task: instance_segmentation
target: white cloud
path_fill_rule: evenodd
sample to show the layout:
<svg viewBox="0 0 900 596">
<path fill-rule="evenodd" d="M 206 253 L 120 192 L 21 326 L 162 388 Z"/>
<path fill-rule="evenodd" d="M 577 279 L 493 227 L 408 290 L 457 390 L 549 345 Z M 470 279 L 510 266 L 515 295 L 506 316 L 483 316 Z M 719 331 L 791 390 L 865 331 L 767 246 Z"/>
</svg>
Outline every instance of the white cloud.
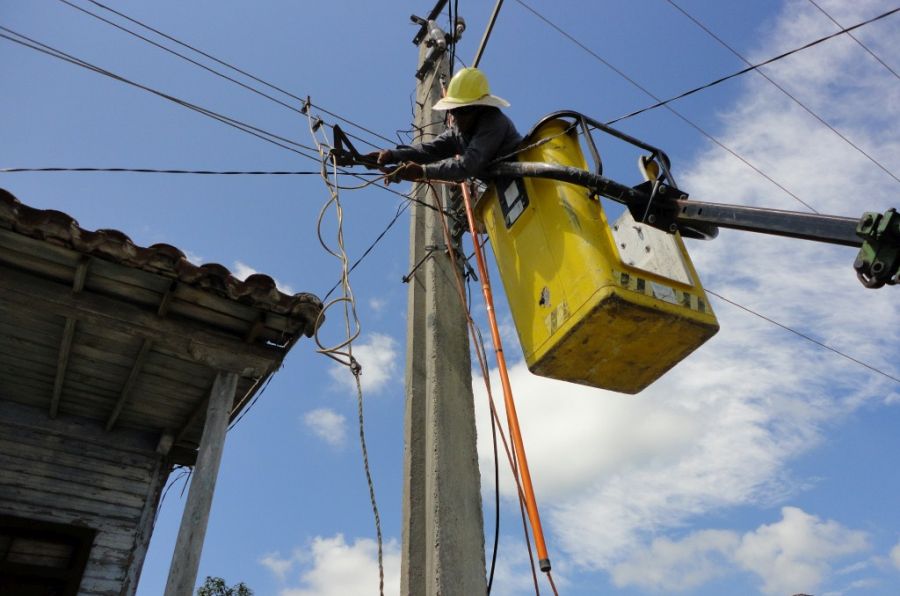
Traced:
<svg viewBox="0 0 900 596">
<path fill-rule="evenodd" d="M 842 558 L 865 550 L 868 546 L 865 533 L 848 529 L 833 520 L 822 520 L 795 507 L 783 507 L 781 520 L 741 535 L 734 531 L 720 530 L 702 530 L 691 533 L 679 540 L 656 538 L 646 547 L 633 552 L 629 558 L 615 565 L 612 570 L 612 579 L 618 587 L 632 586 L 664 592 L 691 590 L 714 578 L 742 569 L 754 573 L 762 584 L 761 591 L 768 594 L 814 593 L 826 579 L 863 569 L 865 563 L 833 571 L 831 565 Z M 868 577 L 851 582 L 850 590 L 871 582 Z"/>
<path fill-rule="evenodd" d="M 362 342 L 353 342 L 353 353 L 354 357 L 362 367 L 361 383 L 364 394 L 369 393 L 377 393 L 386 387 L 389 383 L 398 381 L 397 372 L 397 361 L 399 354 L 397 343 L 393 338 L 387 335 L 378 333 L 372 333 Z M 334 365 L 329 372 L 334 379 L 347 389 L 355 392 L 356 386 L 354 378 L 347 367 L 342 365 Z"/>
<path fill-rule="evenodd" d="M 832 520 L 823 521 L 794 507 L 783 507 L 783 519 L 775 524 L 765 525 L 745 535 L 735 553 L 735 560 L 740 566 L 759 575 L 763 582 L 763 591 L 768 594 L 780 594 L 802 592 L 814 592 L 830 572 L 829 561 L 862 551 L 868 547 L 865 533 L 849 530 Z"/>
<path fill-rule="evenodd" d="M 900 541 L 898 544 L 894 546 L 890 552 L 890 559 L 894 566 L 900 571 Z"/>
<path fill-rule="evenodd" d="M 791 460 L 825 441 L 824 429 L 859 407 L 897 402 L 893 382 L 712 296 L 722 329 L 717 336 L 641 394 L 631 397 L 533 377 L 521 362 L 512 364 L 511 377 L 537 495 L 545 521 L 564 554 L 582 568 L 626 571 L 621 565 L 652 546 L 652 538 L 706 515 L 737 506 L 772 506 L 806 485 L 806 480 L 792 476 Z M 692 258 L 707 288 L 896 376 L 898 357 L 895 334 L 883 332 L 900 326 L 900 311 L 890 290 L 864 290 L 851 269 L 855 249 L 725 230 L 716 241 L 688 243 Z M 856 217 L 866 210 L 883 211 L 896 202 L 896 182 L 758 77 L 744 77 L 744 93 L 731 110 L 722 113 L 717 136 L 820 211 Z M 900 171 L 900 86 L 850 40 L 833 40 L 768 67 L 766 72 L 893 171 Z M 697 200 L 773 207 L 801 211 L 805 208 L 731 155 L 712 145 L 677 175 L 680 184 Z M 808 19 L 804 3 L 788 3 L 771 36 L 760 38 L 759 58 L 800 45 L 834 30 L 825 18 Z M 477 374 L 475 384 L 481 469 L 493 465 L 485 393 Z M 879 23 L 879 34 L 863 37 L 877 51 L 896 56 L 900 50 L 900 22 L 886 20 Z M 856 23 L 886 7 L 886 2 L 846 3 L 825 4 L 847 23 Z M 785 521 L 769 530 L 806 527 L 809 534 L 828 533 L 828 524 L 787 512 Z M 811 579 L 825 573 L 821 557 L 810 560 L 791 554 Z M 778 556 L 752 563 L 751 546 L 770 536 L 762 529 L 743 551 L 747 565 L 777 564 Z M 514 494 L 508 473 L 500 483 L 506 497 Z M 491 378 L 498 403 L 502 400 L 495 370 Z M 702 576 L 706 568 L 701 565 L 690 578 Z M 489 490 L 490 476 L 484 475 L 485 490 Z"/>
<path fill-rule="evenodd" d="M 356 539 L 352 544 L 347 544 L 341 533 L 331 537 L 316 536 L 305 549 L 296 549 L 290 558 L 283 559 L 276 553 L 268 555 L 260 561 L 282 581 L 288 574 L 293 578 L 279 592 L 279 596 L 343 596 L 349 594 L 369 594 L 378 592 L 379 578 L 377 560 L 377 545 L 375 541 L 367 538 Z M 384 544 L 384 593 L 397 594 L 400 589 L 400 560 L 399 547 L 394 540 Z"/>
<path fill-rule="evenodd" d="M 271 571 L 280 581 L 284 581 L 287 573 L 290 570 L 294 563 L 293 558 L 283 558 L 276 552 L 265 554 L 259 559 L 259 563 Z"/>
<path fill-rule="evenodd" d="M 387 305 L 387 301 L 380 298 L 374 297 L 369 299 L 369 304 L 370 308 L 377 314 L 382 312 Z"/>
<path fill-rule="evenodd" d="M 612 570 L 612 581 L 619 587 L 632 585 L 651 590 L 666 591 L 685 591 L 703 584 L 713 578 L 727 571 L 722 559 L 730 554 L 739 543 L 739 538 L 734 532 L 715 530 L 704 530 L 692 534 L 678 542 L 663 538 L 654 539 L 648 548 L 635 554 L 632 558 L 616 565 Z"/>
<path fill-rule="evenodd" d="M 339 447 L 344 444 L 346 437 L 346 418 L 332 410 L 325 408 L 313 410 L 305 414 L 303 420 L 308 429 L 332 446 Z"/>
<path fill-rule="evenodd" d="M 184 253 L 187 260 L 191 263 L 196 265 L 204 263 L 204 258 L 200 255 L 189 250 L 185 250 Z"/>
<path fill-rule="evenodd" d="M 260 273 L 259 271 L 240 261 L 235 261 L 232 273 L 236 278 L 244 280 L 251 275 Z M 291 295 L 296 293 L 290 285 L 284 283 L 270 275 L 279 291 Z"/>
</svg>

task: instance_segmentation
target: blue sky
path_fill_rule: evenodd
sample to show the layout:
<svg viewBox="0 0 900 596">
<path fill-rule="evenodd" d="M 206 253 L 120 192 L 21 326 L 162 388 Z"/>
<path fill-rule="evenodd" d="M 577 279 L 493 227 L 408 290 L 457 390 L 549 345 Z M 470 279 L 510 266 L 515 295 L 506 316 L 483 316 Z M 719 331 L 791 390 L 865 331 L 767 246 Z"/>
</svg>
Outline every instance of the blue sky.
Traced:
<svg viewBox="0 0 900 596">
<path fill-rule="evenodd" d="M 898 383 L 713 297 L 722 329 L 716 337 L 640 395 L 628 396 L 536 378 L 524 368 L 504 300 L 497 300 L 509 348 L 513 384 L 559 589 L 564 594 L 896 594 L 900 579 L 900 516 L 895 455 L 900 447 Z M 199 574 L 247 582 L 259 595 L 375 594 L 374 530 L 357 438 L 355 395 L 347 375 L 306 341 L 297 345 L 258 403 L 229 434 Z M 325 294 L 339 278 L 338 263 L 320 247 L 314 226 L 327 191 L 318 177 L 231 177 L 94 173 L 0 173 L 0 185 L 31 206 L 64 210 L 89 229 L 116 228 L 144 246 L 163 241 L 183 249 L 194 262 L 220 262 L 240 276 L 258 270 L 274 276 L 285 290 Z M 416 56 L 408 15 L 426 13 L 432 2 L 261 2 L 115 2 L 115 8 L 389 138 L 409 127 Z M 0 167 L 88 166 L 208 169 L 312 170 L 316 163 L 139 90 L 0 39 Z M 667 151 L 681 187 L 698 200 L 806 210 L 799 202 L 697 131 L 702 129 L 820 212 L 849 216 L 898 206 L 896 181 L 762 78 L 749 74 L 672 104 L 688 122 L 662 108 L 622 122 L 619 128 Z M 854 279 L 854 250 L 723 230 L 716 241 L 687 243 L 706 288 L 897 377 L 900 373 L 895 288 L 867 291 Z M 397 593 L 402 459 L 403 373 L 408 232 L 403 216 L 351 277 L 363 329 L 356 352 L 363 365 L 369 451 L 386 541 L 388 589 Z M 311 141 L 306 118 L 154 48 L 56 0 L 2 3 L 2 25 L 154 88 L 306 144 Z M 654 102 L 644 93 L 513 0 L 506 2 L 481 65 L 522 132 L 551 110 L 574 109 L 606 121 Z M 740 69 L 744 64 L 663 0 L 548 3 L 529 0 L 528 4 L 656 96 L 667 97 Z M 765 73 L 896 176 L 900 168 L 900 85 L 897 77 L 844 35 L 771 65 Z M 836 26 L 808 0 L 729 3 L 683 0 L 680 5 L 754 63 L 836 31 Z M 345 240 L 351 260 L 360 256 L 392 218 L 402 199 L 381 189 L 343 192 Z M 501 480 L 501 544 L 495 594 L 529 593 L 530 578 L 509 479 Z M 165 497 L 138 594 L 161 594 L 183 504 L 180 482 Z M 895 71 L 900 70 L 900 18 L 893 16 L 856 31 L 857 36 Z M 475 382 L 486 520 L 493 519 L 493 486 L 484 390 Z M 845 27 L 895 8 L 889 1 L 817 2 Z M 461 1 L 458 8 L 470 26 L 457 52 L 467 63 L 473 56 L 493 3 Z M 632 154 L 602 144 L 607 175 L 625 183 L 639 181 Z M 325 339 L 340 337 L 341 317 L 331 316 Z M 85 0 L 71 2 L 114 19 Z M 379 147 L 386 142 L 347 126 Z"/>
</svg>

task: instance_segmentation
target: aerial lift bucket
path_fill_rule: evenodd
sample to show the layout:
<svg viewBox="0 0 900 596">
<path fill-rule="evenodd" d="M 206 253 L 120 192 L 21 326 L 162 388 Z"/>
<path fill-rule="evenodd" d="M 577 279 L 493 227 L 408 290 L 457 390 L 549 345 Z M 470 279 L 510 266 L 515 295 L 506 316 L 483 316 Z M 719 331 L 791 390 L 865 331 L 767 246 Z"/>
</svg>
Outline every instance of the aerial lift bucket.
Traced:
<svg viewBox="0 0 900 596">
<path fill-rule="evenodd" d="M 718 323 L 679 234 L 669 234 L 635 221 L 627 209 L 610 227 L 600 201 L 583 186 L 544 178 L 495 179 L 476 205 L 476 216 L 488 233 L 527 365 L 536 375 L 632 394 L 648 386 L 718 332 Z M 588 170 L 575 128 L 566 120 L 554 119 L 541 123 L 524 142 L 531 147 L 518 156 L 519 161 L 546 163 Z"/>
</svg>

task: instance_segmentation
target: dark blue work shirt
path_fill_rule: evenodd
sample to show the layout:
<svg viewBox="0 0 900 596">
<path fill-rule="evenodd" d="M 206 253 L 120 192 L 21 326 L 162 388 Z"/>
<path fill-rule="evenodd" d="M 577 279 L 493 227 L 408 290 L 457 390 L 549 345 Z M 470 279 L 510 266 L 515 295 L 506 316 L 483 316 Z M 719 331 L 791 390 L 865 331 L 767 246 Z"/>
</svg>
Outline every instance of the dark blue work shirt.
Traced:
<svg viewBox="0 0 900 596">
<path fill-rule="evenodd" d="M 471 177 L 479 177 L 491 162 L 515 152 L 522 140 L 513 123 L 498 107 L 486 106 L 482 110 L 469 135 L 464 135 L 454 127 L 449 128 L 431 141 L 411 146 L 401 145 L 390 151 L 394 161 L 412 161 L 423 165 L 426 178 L 440 180 L 459 181 Z"/>
</svg>

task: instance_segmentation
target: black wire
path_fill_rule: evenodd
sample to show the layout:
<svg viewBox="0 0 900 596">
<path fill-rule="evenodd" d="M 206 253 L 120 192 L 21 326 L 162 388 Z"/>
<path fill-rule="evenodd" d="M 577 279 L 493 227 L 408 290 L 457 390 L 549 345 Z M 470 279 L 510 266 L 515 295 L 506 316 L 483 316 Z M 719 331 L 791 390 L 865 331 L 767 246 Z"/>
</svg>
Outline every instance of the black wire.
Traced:
<svg viewBox="0 0 900 596">
<path fill-rule="evenodd" d="M 715 144 L 730 154 L 814 213 L 819 212 L 795 194 L 779 183 L 745 158 L 729 147 L 725 145 L 715 137 L 669 105 L 663 102 L 655 95 L 626 74 L 603 58 L 537 11 L 521 0 L 515 0 L 521 5 L 562 35 L 577 45 L 593 57 L 647 95 L 658 102 L 670 112 Z M 607 123 L 612 123 L 631 116 L 627 116 Z"/>
<path fill-rule="evenodd" d="M 764 78 L 784 94 L 831 131 L 899 183 L 900 179 L 877 160 L 836 129 L 816 113 L 761 70 L 757 69 L 755 72 Z M 757 68 L 744 56 L 713 32 L 697 19 L 680 6 L 673 0 L 665 0 L 675 8 L 733 54 L 753 69 Z"/>
<path fill-rule="evenodd" d="M 265 392 L 274 376 L 279 371 L 276 371 L 269 375 L 260 391 L 256 394 L 251 402 L 241 413 L 228 427 L 226 432 L 230 432 L 254 406 L 262 395 Z"/>
<path fill-rule="evenodd" d="M 327 110 L 321 106 L 308 102 L 308 98 L 303 98 L 218 58 L 191 45 L 181 41 L 121 12 L 111 8 L 96 0 L 87 0 L 97 6 L 159 35 L 181 46 L 189 49 L 215 62 L 296 100 L 315 108 L 328 115 L 386 141 L 391 143 L 390 139 L 355 122 Z M 363 142 L 369 143 L 359 138 Z"/>
<path fill-rule="evenodd" d="M 450 60 L 449 62 L 451 74 L 454 70 L 454 67 L 456 60 L 457 38 L 456 31 L 456 22 L 459 18 L 458 6 L 459 2 L 458 0 L 454 0 L 454 2 L 448 2 L 448 15 L 450 24 L 449 26 L 451 34 L 450 51 Z"/>
<path fill-rule="evenodd" d="M 504 0 L 497 0 L 493 10 L 486 30 L 479 44 L 472 65 L 477 68 L 479 64 L 494 27 L 500 10 Z"/>
<path fill-rule="evenodd" d="M 315 151 L 316 149 L 283 137 L 191 103 L 127 79 L 109 71 L 80 59 L 0 25 L 0 30 L 25 39 L 28 43 L 0 33 L 0 37 L 26 47 L 43 53 L 141 89 L 214 119 L 256 137 L 315 161 L 320 162 L 319 156 L 309 154 L 272 139 L 279 139 L 296 146 Z M 406 195 L 385 186 L 377 185 L 377 187 L 410 200 Z M 340 170 L 343 173 L 362 179 L 360 175 Z"/>
<path fill-rule="evenodd" d="M 448 2 L 447 5 L 450 36 L 449 48 L 450 56 L 450 65 L 451 73 L 453 69 L 455 49 L 455 32 L 454 21 L 453 2 Z"/>
<path fill-rule="evenodd" d="M 900 383 L 900 378 L 894 376 L 855 358 L 839 350 L 817 340 L 753 310 L 737 303 L 707 288 L 706 292 L 730 304 L 743 310 L 815 344 L 836 354 L 898 383 Z"/>
<path fill-rule="evenodd" d="M 182 106 L 217 120 L 223 123 L 263 139 L 271 143 L 299 154 L 319 160 L 318 158 L 304 153 L 286 145 L 285 143 L 313 151 L 314 148 L 302 144 L 208 109 L 202 107 L 133 81 L 85 61 L 0 25 L 0 30 L 5 31 L 13 35 L 20 37 L 30 43 L 26 43 L 7 35 L 0 34 L 1 37 L 23 46 L 49 55 L 143 90 Z"/>
<path fill-rule="evenodd" d="M 848 33 L 848 36 L 852 39 L 885 68 L 897 78 L 900 79 L 900 75 L 887 64 L 860 40 L 852 34 Z M 843 26 L 818 4 L 813 0 L 808 0 L 812 4 L 836 25 L 842 28 Z"/>
<path fill-rule="evenodd" d="M 215 75 L 227 80 L 289 109 L 302 114 L 301 110 L 268 94 L 262 92 L 233 78 L 219 72 L 207 66 L 131 30 L 101 16 L 84 8 L 78 6 L 67 0 L 60 0 L 58 1 L 112 26 L 160 49 L 176 56 Z"/>
<path fill-rule="evenodd" d="M 347 272 L 348 276 L 368 255 L 383 238 L 386 234 L 393 226 L 399 218 L 402 213 L 408 208 L 411 202 L 403 202 L 400 206 L 392 219 L 388 223 L 384 230 L 379 234 L 371 244 L 357 260 L 353 264 Z M 327 302 L 332 293 L 342 284 L 342 280 L 339 280 L 328 292 L 322 300 L 322 302 Z"/>
<path fill-rule="evenodd" d="M 319 156 L 310 155 L 257 133 L 254 130 L 311 150 L 316 150 L 311 148 L 217 113 L 211 111 L 137 83 L 79 59 L 0 25 L 0 30 L 6 31 L 23 38 L 36 45 L 32 45 L 0 33 L 0 37 L 60 59 L 137 87 L 174 102 L 266 141 L 318 162 Z M 386 186 L 376 185 L 377 187 L 402 197 L 408 201 L 421 202 Z M 422 202 L 427 208 L 434 208 L 429 204 Z M 362 175 L 350 174 L 355 177 L 362 179 Z M 366 255 L 373 249 L 374 245 L 367 250 Z M 360 258 L 354 266 L 358 265 L 362 258 Z M 387 230 L 378 237 L 383 237 Z M 340 170 L 342 174 L 348 172 Z"/>
<path fill-rule="evenodd" d="M 0 173 L 43 172 L 113 172 L 136 173 L 183 174 L 202 175 L 321 175 L 321 171 L 237 171 L 166 169 L 107 167 L 40 167 L 38 168 L 0 168 Z M 361 173 L 357 175 L 372 176 L 379 176 L 383 174 L 375 173 Z"/>
<path fill-rule="evenodd" d="M 709 88 L 736 77 L 742 75 L 806 49 L 876 21 L 900 12 L 900 6 L 880 15 L 847 28 L 841 30 L 769 59 L 715 80 L 665 100 L 657 100 L 657 103 L 612 120 L 606 124 L 612 124 L 656 108 L 664 106 L 672 102 Z M 517 0 L 521 5 L 523 0 Z"/>
<path fill-rule="evenodd" d="M 156 508 L 154 515 L 152 526 L 154 529 L 169 490 L 182 478 L 189 476 L 189 470 L 187 466 L 177 466 L 170 471 L 169 478 L 177 471 L 180 472 L 178 476 L 168 481 L 166 486 L 161 495 L 159 503 Z"/>
</svg>

